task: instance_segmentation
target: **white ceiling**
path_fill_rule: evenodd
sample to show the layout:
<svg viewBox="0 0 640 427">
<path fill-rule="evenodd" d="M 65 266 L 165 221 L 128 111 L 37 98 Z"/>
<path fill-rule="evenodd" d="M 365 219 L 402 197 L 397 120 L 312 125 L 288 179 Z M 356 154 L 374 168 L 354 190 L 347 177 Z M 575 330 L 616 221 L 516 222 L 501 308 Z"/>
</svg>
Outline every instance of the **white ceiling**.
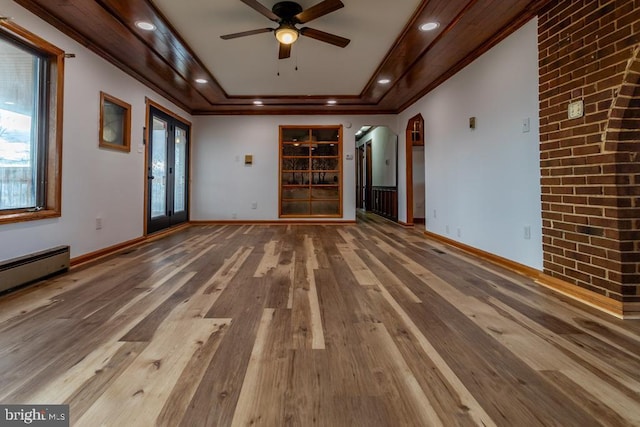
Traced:
<svg viewBox="0 0 640 427">
<path fill-rule="evenodd" d="M 294 43 L 290 59 L 278 60 L 278 44 L 272 32 L 228 40 L 219 39 L 221 35 L 268 27 L 275 28 L 276 24 L 239 0 L 154 0 L 154 3 L 197 55 L 229 96 L 278 95 L 282 96 L 331 95 L 342 96 L 359 95 L 419 5 L 420 0 L 343 0 L 345 7 L 298 27 L 306 26 L 348 38 L 352 41 L 345 49 L 302 36 Z M 296 0 L 305 9 L 316 4 L 321 0 Z M 279 0 L 260 0 L 263 5 L 270 9 Z"/>
</svg>

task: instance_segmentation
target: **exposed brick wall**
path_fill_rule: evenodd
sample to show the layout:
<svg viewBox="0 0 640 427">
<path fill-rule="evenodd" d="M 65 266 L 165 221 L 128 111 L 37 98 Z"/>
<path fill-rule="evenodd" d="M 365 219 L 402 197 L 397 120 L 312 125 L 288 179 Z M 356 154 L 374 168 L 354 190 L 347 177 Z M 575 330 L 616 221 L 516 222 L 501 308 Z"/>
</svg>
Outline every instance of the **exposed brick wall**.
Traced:
<svg viewBox="0 0 640 427">
<path fill-rule="evenodd" d="M 640 0 L 568 0 L 551 2 L 539 13 L 540 133 L 544 265 L 545 273 L 630 305 L 640 301 L 640 172 Z M 583 99 L 585 115 L 581 118 L 569 120 L 567 114 L 568 103 Z"/>
</svg>

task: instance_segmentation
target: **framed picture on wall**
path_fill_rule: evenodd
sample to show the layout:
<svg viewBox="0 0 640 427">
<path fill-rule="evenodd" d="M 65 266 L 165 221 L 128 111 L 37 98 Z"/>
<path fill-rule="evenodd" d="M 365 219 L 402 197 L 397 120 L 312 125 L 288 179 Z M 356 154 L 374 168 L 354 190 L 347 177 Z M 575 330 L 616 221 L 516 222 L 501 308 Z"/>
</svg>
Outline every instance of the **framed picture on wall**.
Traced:
<svg viewBox="0 0 640 427">
<path fill-rule="evenodd" d="M 100 92 L 100 115 L 99 138 L 99 147 L 113 149 L 130 152 L 131 128 L 131 105 L 121 100 L 103 92 Z"/>
</svg>

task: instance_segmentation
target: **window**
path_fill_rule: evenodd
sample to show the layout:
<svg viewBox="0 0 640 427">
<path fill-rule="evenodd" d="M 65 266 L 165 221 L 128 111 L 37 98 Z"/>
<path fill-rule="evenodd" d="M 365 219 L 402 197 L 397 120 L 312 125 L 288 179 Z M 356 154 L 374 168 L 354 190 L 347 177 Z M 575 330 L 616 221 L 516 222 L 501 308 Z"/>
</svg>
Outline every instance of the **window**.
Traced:
<svg viewBox="0 0 640 427">
<path fill-rule="evenodd" d="M 341 161 L 342 143 L 342 126 L 304 127 L 286 127 L 280 126 L 280 217 L 342 217 L 342 165 Z"/>
<path fill-rule="evenodd" d="M 131 107 L 131 105 L 119 99 L 102 92 L 101 91 L 100 108 L 100 134 L 99 147 L 108 148 L 130 152 Z"/>
<path fill-rule="evenodd" d="M 61 146 L 62 92 L 64 52 L 9 21 L 0 21 L 0 223 L 23 221 L 60 216 Z"/>
</svg>

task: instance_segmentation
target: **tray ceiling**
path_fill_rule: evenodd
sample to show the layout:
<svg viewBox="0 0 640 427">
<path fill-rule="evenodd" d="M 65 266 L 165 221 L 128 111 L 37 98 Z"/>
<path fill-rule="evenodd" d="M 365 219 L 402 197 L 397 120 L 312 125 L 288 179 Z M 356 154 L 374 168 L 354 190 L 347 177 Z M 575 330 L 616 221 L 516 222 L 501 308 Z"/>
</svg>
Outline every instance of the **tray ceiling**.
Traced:
<svg viewBox="0 0 640 427">
<path fill-rule="evenodd" d="M 548 0 L 412 0 L 343 0 L 345 7 L 303 25 L 351 39 L 351 43 L 344 49 L 303 36 L 293 44 L 291 58 L 278 60 L 278 44 L 271 32 L 230 40 L 221 40 L 220 35 L 278 25 L 239 0 L 67 0 L 62 2 L 47 0 L 14 0 L 193 114 L 371 114 L 399 112 L 532 18 Z M 423 32 L 417 27 L 427 21 L 436 21 L 441 25 L 435 31 Z M 143 31 L 134 24 L 141 20 L 154 23 L 156 31 Z M 305 10 L 320 0 L 298 0 Z M 262 5 L 270 9 L 277 0 L 261 0 Z M 391 80 L 387 85 L 378 83 L 384 78 Z M 253 104 L 255 100 L 263 101 L 261 108 Z M 196 83 L 197 78 L 206 79 L 208 83 Z M 336 100 L 335 105 L 328 105 L 327 100 Z"/>
</svg>

